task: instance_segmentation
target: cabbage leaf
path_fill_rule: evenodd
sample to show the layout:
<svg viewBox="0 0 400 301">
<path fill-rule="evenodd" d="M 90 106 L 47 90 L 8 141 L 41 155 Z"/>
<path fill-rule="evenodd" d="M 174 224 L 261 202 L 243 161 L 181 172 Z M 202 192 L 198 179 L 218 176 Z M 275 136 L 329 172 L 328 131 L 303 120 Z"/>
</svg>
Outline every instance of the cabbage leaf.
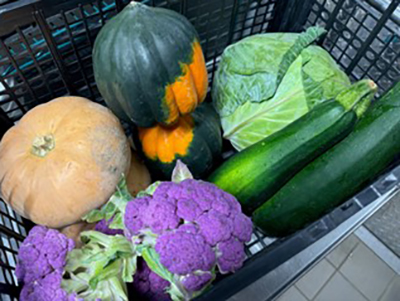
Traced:
<svg viewBox="0 0 400 301">
<path fill-rule="evenodd" d="M 312 27 L 302 34 L 286 33 L 271 33 L 252 36 L 228 47 L 224 52 L 214 81 L 212 93 L 214 105 L 220 115 L 225 138 L 230 140 L 235 149 L 241 150 L 280 130 L 306 113 L 318 103 L 333 98 L 351 84 L 345 73 L 341 71 L 335 62 L 325 50 L 318 46 L 309 45 L 324 32 L 322 28 Z"/>
</svg>

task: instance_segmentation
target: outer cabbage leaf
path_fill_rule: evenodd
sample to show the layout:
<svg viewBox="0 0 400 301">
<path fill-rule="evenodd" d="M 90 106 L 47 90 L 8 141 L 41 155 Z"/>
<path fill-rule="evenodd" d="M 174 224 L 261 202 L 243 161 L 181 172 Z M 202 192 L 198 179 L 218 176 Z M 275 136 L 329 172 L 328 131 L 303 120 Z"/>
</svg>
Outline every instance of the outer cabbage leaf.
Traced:
<svg viewBox="0 0 400 301">
<path fill-rule="evenodd" d="M 259 103 L 247 102 L 241 106 L 232 114 L 226 117 L 221 118 L 221 122 L 224 133 L 224 138 L 229 139 L 235 149 L 241 150 L 259 141 L 286 126 L 287 124 L 308 112 L 308 106 L 306 101 L 301 79 L 301 57 L 289 68 L 289 71 L 284 78 L 275 95 L 271 100 Z"/>
<path fill-rule="evenodd" d="M 234 147 L 239 151 L 257 142 L 281 129 L 306 113 L 318 103 L 333 98 L 351 84 L 348 78 L 339 68 L 328 52 L 317 46 L 306 46 L 322 33 L 320 28 L 311 28 L 302 34 L 285 33 L 256 35 L 245 39 L 229 47 L 224 53 L 213 86 L 213 97 L 214 105 L 221 117 L 224 138 L 229 139 Z"/>
<path fill-rule="evenodd" d="M 320 35 L 324 33 L 324 29 L 317 27 L 311 27 L 305 32 L 300 34 L 286 33 L 274 33 L 254 35 L 228 47 L 223 53 L 219 69 L 217 71 L 213 86 L 213 94 L 214 104 L 221 117 L 231 114 L 240 105 L 248 101 L 253 102 L 262 102 L 269 99 L 274 95 L 284 76 L 291 65 L 296 59 L 304 48 L 317 39 Z"/>
</svg>

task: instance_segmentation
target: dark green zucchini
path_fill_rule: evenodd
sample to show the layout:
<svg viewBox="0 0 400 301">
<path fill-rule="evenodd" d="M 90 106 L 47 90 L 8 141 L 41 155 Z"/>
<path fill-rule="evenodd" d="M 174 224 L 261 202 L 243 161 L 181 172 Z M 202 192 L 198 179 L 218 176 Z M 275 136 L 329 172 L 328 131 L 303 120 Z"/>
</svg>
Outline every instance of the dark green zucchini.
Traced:
<svg viewBox="0 0 400 301">
<path fill-rule="evenodd" d="M 346 201 L 372 180 L 376 178 L 395 158 L 400 152 L 400 83 L 398 83 L 379 100 L 365 115 L 351 134 L 338 144 L 308 165 L 298 173 L 267 202 L 253 213 L 253 222 L 269 235 L 278 237 L 285 236 L 298 230 L 315 221 L 334 208 Z"/>
<path fill-rule="evenodd" d="M 357 83 L 337 96 L 336 100 L 326 101 L 318 105 L 306 114 L 280 131 L 266 138 L 237 154 L 227 161 L 212 174 L 208 180 L 224 190 L 234 195 L 240 202 L 244 211 L 250 213 L 267 200 L 297 172 L 312 160 L 349 134 L 357 121 L 357 116 L 363 113 L 369 104 L 376 86 L 372 81 L 365 80 Z"/>
</svg>

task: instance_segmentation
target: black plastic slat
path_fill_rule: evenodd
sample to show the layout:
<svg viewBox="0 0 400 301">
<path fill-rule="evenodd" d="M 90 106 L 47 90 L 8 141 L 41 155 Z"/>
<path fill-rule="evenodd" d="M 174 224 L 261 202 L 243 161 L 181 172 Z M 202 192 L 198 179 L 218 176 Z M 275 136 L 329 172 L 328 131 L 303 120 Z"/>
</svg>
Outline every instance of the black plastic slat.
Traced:
<svg viewBox="0 0 400 301">
<path fill-rule="evenodd" d="M 0 140 L 1 140 L 3 136 L 9 128 L 10 128 L 14 125 L 12 121 L 4 111 L 4 110 L 0 108 Z"/>
<path fill-rule="evenodd" d="M 18 26 L 24 26 L 33 22 L 34 20 L 32 13 L 37 9 L 40 2 L 40 0 L 22 0 L 1 6 L 0 11 L 0 18 L 1 22 L 0 31 L 0 36 L 5 37 L 14 31 L 14 28 Z"/>
<path fill-rule="evenodd" d="M 287 31 L 298 32 L 302 31 L 306 20 L 311 10 L 311 8 L 315 1 L 313 0 L 304 0 L 302 1 L 277 1 L 276 8 L 276 14 L 270 27 L 269 26 L 269 31 L 276 32 L 285 32 Z"/>
<path fill-rule="evenodd" d="M 34 64 L 34 65 L 38 71 L 47 89 L 52 96 L 53 98 L 53 93 L 51 88 L 49 86 L 45 75 L 43 71 L 35 57 L 35 55 L 32 50 L 22 30 L 18 27 L 17 30 L 18 33 L 21 38 L 22 41 L 26 47 L 29 54 L 29 57 L 33 60 Z"/>
<path fill-rule="evenodd" d="M 93 43 L 91 35 L 88 24 L 87 17 L 85 15 L 83 8 L 83 7 L 80 3 L 79 8 L 80 12 L 82 16 L 82 20 L 84 25 L 85 31 L 86 36 L 90 46 L 93 47 Z"/>
<path fill-rule="evenodd" d="M 26 78 L 23 74 L 19 67 L 17 63 L 11 54 L 7 46 L 1 38 L 0 40 L 0 44 L 4 50 L 6 54 L 6 55 L 15 69 L 18 75 L 23 81 L 32 98 L 37 99 L 37 97 L 31 87 L 30 84 Z"/>
<path fill-rule="evenodd" d="M 181 0 L 180 3 L 180 7 L 179 12 L 184 15 L 186 15 L 187 11 L 187 0 Z"/>
<path fill-rule="evenodd" d="M 75 90 L 73 87 L 72 81 L 64 65 L 55 43 L 52 36 L 44 17 L 43 13 L 41 11 L 37 11 L 35 14 L 36 21 L 40 28 L 51 54 L 56 65 L 62 77 L 64 83 L 66 87 L 70 94 L 75 94 Z"/>
<path fill-rule="evenodd" d="M 332 27 L 334 23 L 337 19 L 336 19 L 340 10 L 343 6 L 343 5 L 346 0 L 339 0 L 328 21 L 325 27 L 325 28 L 328 32 Z"/>
<path fill-rule="evenodd" d="M 103 26 L 105 24 L 105 20 L 104 13 L 102 7 L 102 2 L 101 0 L 97 0 L 97 7 L 99 11 L 100 15 L 101 25 Z"/>
<path fill-rule="evenodd" d="M 72 47 L 75 57 L 76 57 L 79 68 L 84 80 L 85 85 L 88 87 L 90 93 L 90 97 L 93 98 L 94 94 L 86 73 L 84 66 L 79 53 L 76 46 L 75 40 L 71 32 L 70 26 L 69 26 L 64 12 L 61 12 L 61 15 L 66 27 L 69 39 L 71 41 Z"/>
<path fill-rule="evenodd" d="M 24 239 L 24 235 L 23 237 L 22 235 L 15 232 L 7 227 L 4 226 L 0 224 L 0 229 L 1 233 L 3 233 L 9 236 L 10 237 L 16 238 L 17 239 L 21 241 Z"/>
<path fill-rule="evenodd" d="M 368 37 L 359 50 L 356 56 L 352 61 L 351 63 L 345 70 L 347 74 L 350 74 L 354 68 L 358 63 L 360 60 L 364 55 L 367 49 L 370 45 L 379 32 L 384 26 L 386 22 L 390 17 L 392 14 L 396 9 L 400 2 L 399 0 L 392 0 L 392 1 L 379 20 L 377 24 L 370 33 Z"/>
<path fill-rule="evenodd" d="M 271 21 L 273 20 L 272 14 L 270 10 L 270 5 L 272 4 L 269 4 L 266 8 L 266 10 L 263 17 L 262 25 L 259 30 L 258 33 L 260 33 L 264 30 L 263 28 L 268 21 L 268 25 L 266 29 L 268 29 L 269 26 Z M 276 2 L 272 2 L 274 6 L 276 6 Z M 267 17 L 270 13 L 271 15 L 267 20 Z"/>
<path fill-rule="evenodd" d="M 6 92 L 15 102 L 19 109 L 24 113 L 26 112 L 26 111 L 23 106 L 19 101 L 18 98 L 14 92 L 3 78 L 0 75 L 0 82 L 4 88 Z"/>
</svg>

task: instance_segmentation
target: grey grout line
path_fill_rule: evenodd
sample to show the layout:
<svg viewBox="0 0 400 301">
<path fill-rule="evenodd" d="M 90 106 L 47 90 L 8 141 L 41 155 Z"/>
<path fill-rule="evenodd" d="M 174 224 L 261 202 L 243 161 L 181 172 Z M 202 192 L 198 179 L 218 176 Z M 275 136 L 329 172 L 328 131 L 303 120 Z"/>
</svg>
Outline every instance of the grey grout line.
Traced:
<svg viewBox="0 0 400 301">
<path fill-rule="evenodd" d="M 388 290 L 393 282 L 395 281 L 397 277 L 399 277 L 396 273 L 391 280 L 390 282 L 389 280 L 389 282 L 381 295 L 379 296 L 378 301 L 381 301 L 382 299 L 382 298 Z"/>
<path fill-rule="evenodd" d="M 347 260 L 357 247 L 360 243 L 360 240 L 356 237 L 359 241 L 352 247 L 350 251 L 346 256 L 344 259 L 337 268 L 334 265 L 334 264 L 329 261 L 330 260 L 326 258 L 329 262 L 336 270 L 340 270 L 341 268 Z M 349 236 L 350 237 L 352 235 L 354 235 L 354 233 Z M 340 244 L 336 247 L 337 248 Z M 330 251 L 332 252 L 335 250 Z"/>
<path fill-rule="evenodd" d="M 362 226 L 354 232 L 357 237 L 371 250 L 387 265 L 398 275 L 400 275 L 400 258 L 394 253 L 383 243 L 372 233 L 371 233 L 366 227 Z"/>
<path fill-rule="evenodd" d="M 296 286 L 297 282 L 294 284 L 293 285 L 299 292 L 306 300 L 311 301 L 303 292 L 299 287 Z"/>
<path fill-rule="evenodd" d="M 345 280 L 349 282 L 352 287 L 364 297 L 370 301 L 372 300 L 368 297 L 355 286 L 352 281 L 345 276 L 340 270 L 354 251 L 360 244 L 360 243 L 364 244 L 367 248 L 371 249 L 375 254 L 387 264 L 388 264 L 384 259 L 379 256 L 364 240 L 365 237 L 359 237 L 359 229 L 357 229 L 353 234 L 359 241 L 355 244 L 337 268 L 332 262 L 330 262 L 327 256 L 322 260 L 326 260 L 334 269 L 334 271 L 332 274 L 316 293 L 314 297 L 310 300 L 297 285 L 297 281 L 294 285 L 296 288 L 306 300 L 312 301 L 316 299 L 321 292 L 328 284 L 337 273 L 344 277 Z M 388 283 L 386 287 L 381 296 L 379 296 L 378 301 L 382 298 L 398 275 L 397 270 L 392 279 Z M 364 226 L 359 227 L 363 228 L 367 231 L 372 235 Z M 303 278 L 307 273 L 302 276 Z M 393 268 L 389 265 L 393 270 Z M 330 251 L 333 252 L 334 250 Z M 312 270 L 308 271 L 309 272 Z"/>
<path fill-rule="evenodd" d="M 316 299 L 316 298 L 325 287 L 331 280 L 333 277 L 338 271 L 334 265 L 330 262 L 327 260 L 330 265 L 334 268 L 334 272 L 332 274 L 321 287 L 316 293 L 314 297 L 311 301 Z"/>
<path fill-rule="evenodd" d="M 346 279 L 350 285 L 364 297 L 366 297 L 364 298 L 370 301 L 374 301 L 372 300 L 356 287 L 352 281 L 348 278 L 339 270 L 338 269 L 338 273 Z M 391 283 L 392 279 L 390 282 Z"/>
</svg>

